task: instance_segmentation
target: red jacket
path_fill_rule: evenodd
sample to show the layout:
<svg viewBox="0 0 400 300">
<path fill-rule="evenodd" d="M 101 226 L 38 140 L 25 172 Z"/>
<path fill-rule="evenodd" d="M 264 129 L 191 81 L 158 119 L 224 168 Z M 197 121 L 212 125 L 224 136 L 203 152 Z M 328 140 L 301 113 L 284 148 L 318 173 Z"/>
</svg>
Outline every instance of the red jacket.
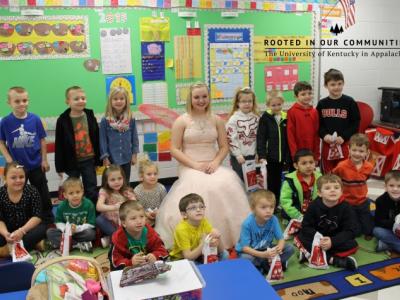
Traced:
<svg viewBox="0 0 400 300">
<path fill-rule="evenodd" d="M 128 239 L 126 233 L 121 225 L 117 230 L 112 236 L 112 243 L 109 254 L 111 265 L 112 270 L 118 269 L 122 269 L 127 266 L 132 266 L 132 258 L 133 254 L 129 251 L 128 246 Z M 163 241 L 161 240 L 159 236 L 153 228 L 146 223 L 147 233 L 147 237 L 146 254 L 152 253 L 158 260 L 163 256 L 167 256 L 168 254 L 167 250 L 165 249 Z"/>
<path fill-rule="evenodd" d="M 368 192 L 368 187 L 366 182 L 373 170 L 374 166 L 371 162 L 365 161 L 359 170 L 355 167 L 350 158 L 340 162 L 332 171 L 332 173 L 336 174 L 342 179 L 343 185 L 343 195 L 346 200 L 349 204 L 353 206 L 362 204 L 366 200 Z"/>
<path fill-rule="evenodd" d="M 316 160 L 320 161 L 320 139 L 318 134 L 319 126 L 319 117 L 318 112 L 315 108 L 311 107 L 305 107 L 300 104 L 296 102 L 288 111 L 287 116 L 287 137 L 290 151 L 292 158 L 293 158 L 298 149 L 306 148 L 312 151 Z"/>
</svg>

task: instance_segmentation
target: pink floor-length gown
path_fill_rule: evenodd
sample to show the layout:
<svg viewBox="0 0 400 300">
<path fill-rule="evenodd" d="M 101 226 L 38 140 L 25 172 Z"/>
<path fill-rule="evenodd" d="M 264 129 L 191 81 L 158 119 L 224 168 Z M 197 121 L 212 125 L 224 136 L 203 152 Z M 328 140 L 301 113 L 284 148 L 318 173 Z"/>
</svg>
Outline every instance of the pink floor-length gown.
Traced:
<svg viewBox="0 0 400 300">
<path fill-rule="evenodd" d="M 173 231 L 178 222 L 182 219 L 178 206 L 181 198 L 190 193 L 197 193 L 204 199 L 206 207 L 206 218 L 211 222 L 212 226 L 220 231 L 225 248 L 229 248 L 235 245 L 239 237 L 241 224 L 248 214 L 250 210 L 247 197 L 239 178 L 233 170 L 224 166 L 219 166 L 215 173 L 209 174 L 181 165 L 179 166 L 179 178 L 173 185 L 160 207 L 157 217 L 155 230 L 159 233 L 167 248 L 171 248 L 173 243 Z M 217 144 L 218 133 L 217 132 L 215 116 L 211 117 L 204 124 L 199 124 L 192 119 L 189 114 L 185 114 L 184 117 L 187 124 L 183 136 L 183 152 L 192 159 L 201 162 L 212 161 L 218 151 Z"/>
</svg>

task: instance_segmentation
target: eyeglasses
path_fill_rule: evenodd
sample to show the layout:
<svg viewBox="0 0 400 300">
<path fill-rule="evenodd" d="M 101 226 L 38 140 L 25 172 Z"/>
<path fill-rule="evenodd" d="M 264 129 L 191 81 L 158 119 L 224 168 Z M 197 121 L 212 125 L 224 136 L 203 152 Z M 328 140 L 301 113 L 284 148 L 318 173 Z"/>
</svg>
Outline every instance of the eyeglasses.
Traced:
<svg viewBox="0 0 400 300">
<path fill-rule="evenodd" d="M 200 205 L 196 206 L 191 206 L 186 209 L 186 211 L 192 211 L 203 210 L 207 207 L 204 205 Z"/>
</svg>

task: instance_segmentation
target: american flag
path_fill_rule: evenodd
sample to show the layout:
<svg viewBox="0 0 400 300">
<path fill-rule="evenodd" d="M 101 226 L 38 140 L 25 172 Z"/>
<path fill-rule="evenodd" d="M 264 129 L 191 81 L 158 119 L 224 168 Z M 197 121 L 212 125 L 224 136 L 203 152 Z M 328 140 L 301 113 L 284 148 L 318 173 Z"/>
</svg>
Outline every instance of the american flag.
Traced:
<svg viewBox="0 0 400 300">
<path fill-rule="evenodd" d="M 347 28 L 355 24 L 355 0 L 339 0 L 339 1 L 341 4 L 342 5 L 345 16 L 345 28 Z"/>
</svg>

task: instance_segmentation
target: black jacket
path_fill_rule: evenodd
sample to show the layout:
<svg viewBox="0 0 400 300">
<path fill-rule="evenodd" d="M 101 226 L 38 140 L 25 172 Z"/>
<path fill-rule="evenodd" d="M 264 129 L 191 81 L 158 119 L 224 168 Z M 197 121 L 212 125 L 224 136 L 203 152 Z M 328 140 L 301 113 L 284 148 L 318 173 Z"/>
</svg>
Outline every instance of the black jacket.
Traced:
<svg viewBox="0 0 400 300">
<path fill-rule="evenodd" d="M 400 201 L 396 201 L 392 200 L 387 192 L 376 199 L 375 223 L 376 226 L 381 227 L 392 230 L 395 218 L 400 212 Z"/>
<path fill-rule="evenodd" d="M 316 232 L 320 232 L 323 236 L 327 236 L 331 238 L 332 248 L 340 247 L 344 243 L 355 238 L 355 231 L 358 227 L 355 223 L 355 216 L 352 208 L 347 202 L 343 201 L 332 207 L 327 207 L 323 202 L 321 198 L 317 198 L 316 200 L 312 201 L 304 216 L 299 234 L 301 239 L 312 241 Z"/>
<path fill-rule="evenodd" d="M 76 156 L 74 131 L 72 121 L 70 115 L 70 109 L 68 109 L 62 113 L 57 120 L 55 138 L 55 165 L 57 173 L 75 170 L 78 168 L 78 162 Z M 96 167 L 101 165 L 99 157 L 100 157 L 99 144 L 99 129 L 97 121 L 92 110 L 88 109 L 83 109 L 87 117 L 89 135 L 95 155 L 94 157 Z"/>
<path fill-rule="evenodd" d="M 259 159 L 265 159 L 269 162 L 279 162 L 287 164 L 290 164 L 290 153 L 287 140 L 287 133 L 286 128 L 287 124 L 286 113 L 283 112 L 281 119 L 278 125 L 273 115 L 268 112 L 264 112 L 260 119 L 258 128 L 257 133 L 257 152 Z"/>
</svg>

